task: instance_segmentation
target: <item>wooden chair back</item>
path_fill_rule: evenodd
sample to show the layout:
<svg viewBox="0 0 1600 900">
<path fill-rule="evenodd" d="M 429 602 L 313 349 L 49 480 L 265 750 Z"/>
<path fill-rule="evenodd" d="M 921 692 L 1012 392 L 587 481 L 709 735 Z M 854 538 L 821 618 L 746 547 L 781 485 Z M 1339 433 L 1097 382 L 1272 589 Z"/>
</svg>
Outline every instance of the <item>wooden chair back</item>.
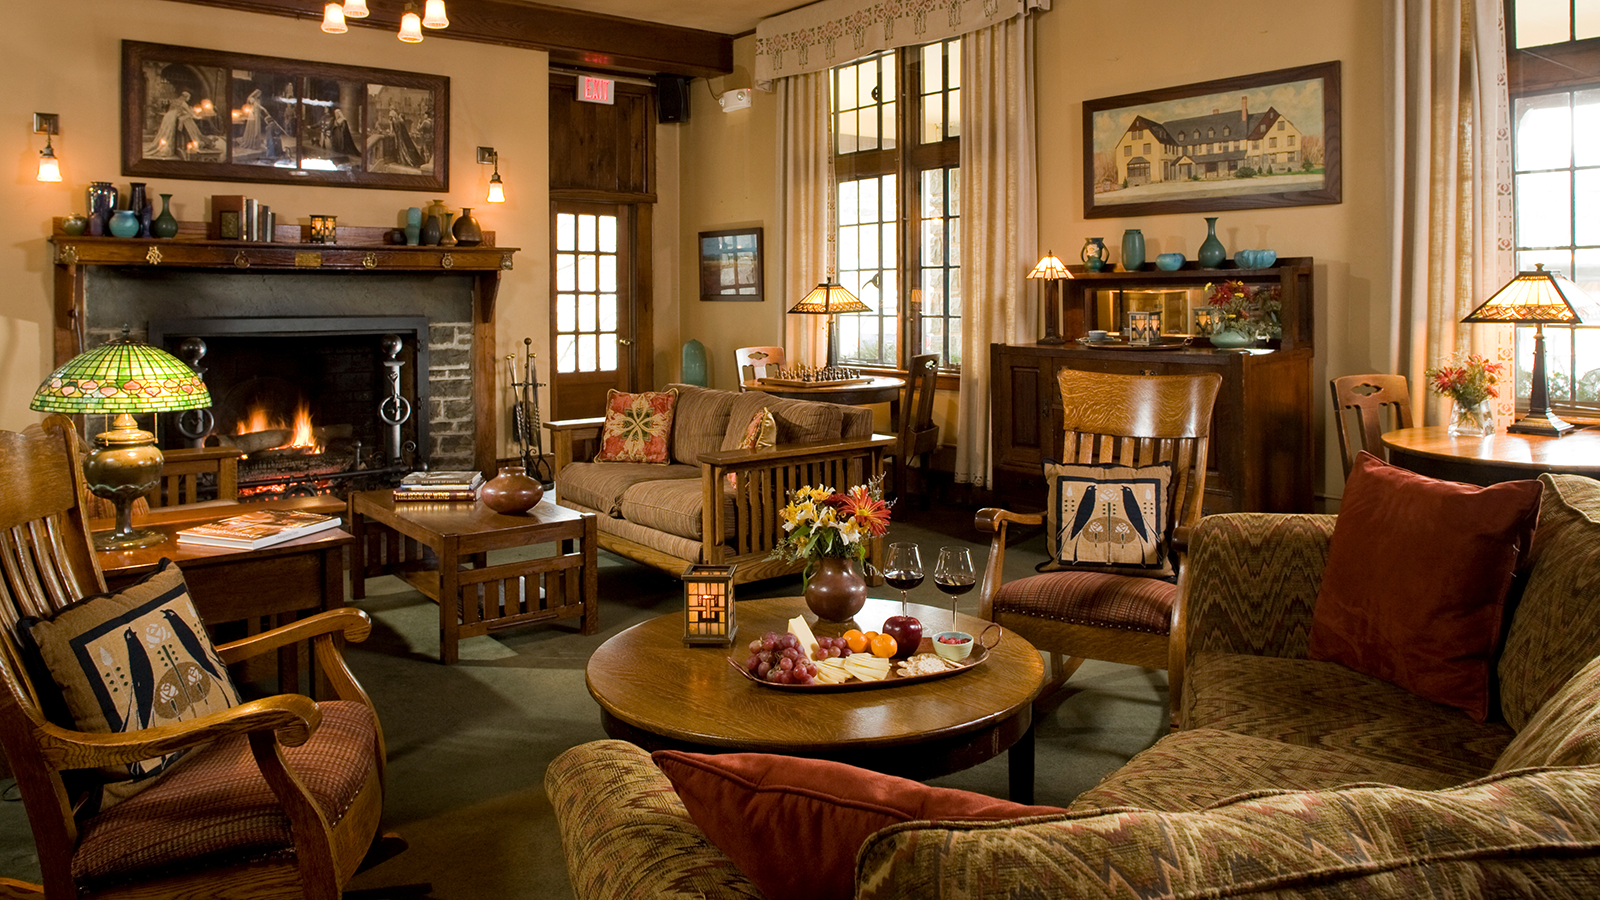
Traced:
<svg viewBox="0 0 1600 900">
<path fill-rule="evenodd" d="M 1385 431 L 1413 427 L 1413 415 L 1407 380 L 1404 376 L 1385 374 L 1346 375 L 1332 379 L 1330 385 L 1338 427 L 1337 432 L 1345 475 L 1349 475 L 1356 453 L 1364 449 L 1383 459 L 1388 459 L 1380 438 Z M 1354 444 L 1352 435 L 1359 435 L 1360 445 Z"/>
<path fill-rule="evenodd" d="M 204 447 L 175 449 L 163 451 L 164 458 L 161 485 L 147 497 L 150 508 L 200 502 L 200 483 L 202 475 L 213 474 L 216 487 L 216 500 L 232 501 L 238 499 L 238 460 L 244 454 L 236 447 Z"/>
<path fill-rule="evenodd" d="M 908 367 L 907 378 L 900 406 L 900 421 L 896 423 L 898 440 L 894 453 L 893 477 L 896 496 L 902 495 L 907 489 L 908 463 L 912 457 L 920 457 L 923 471 L 922 478 L 925 485 L 927 471 L 931 464 L 931 456 L 939 447 L 939 430 L 933 419 L 933 407 L 938 371 L 938 356 L 934 354 L 913 356 Z"/>
<path fill-rule="evenodd" d="M 1063 420 L 1062 462 L 1080 464 L 1115 464 L 1135 467 L 1170 462 L 1173 469 L 1174 527 L 1191 527 L 1200 519 L 1204 494 L 1212 412 L 1223 379 L 1216 374 L 1157 376 L 1135 376 L 1062 369 L 1056 375 L 1062 398 Z"/>
<path fill-rule="evenodd" d="M 743 383 L 763 377 L 769 377 L 784 365 L 785 355 L 782 347 L 772 346 L 741 347 L 736 350 L 737 366 L 741 388 Z"/>
</svg>

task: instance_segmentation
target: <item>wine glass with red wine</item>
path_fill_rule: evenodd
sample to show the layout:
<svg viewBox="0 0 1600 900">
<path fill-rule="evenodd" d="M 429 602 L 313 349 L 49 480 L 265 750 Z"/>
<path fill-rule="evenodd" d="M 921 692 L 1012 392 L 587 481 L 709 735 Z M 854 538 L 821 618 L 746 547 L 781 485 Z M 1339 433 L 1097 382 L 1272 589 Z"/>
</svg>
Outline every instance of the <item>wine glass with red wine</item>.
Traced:
<svg viewBox="0 0 1600 900">
<path fill-rule="evenodd" d="M 885 581 L 890 587 L 900 590 L 902 594 L 902 608 L 901 615 L 909 615 L 907 592 L 919 586 L 924 579 L 924 571 L 918 544 L 911 542 L 897 542 L 891 544 L 884 574 Z"/>
<path fill-rule="evenodd" d="M 960 596 L 971 591 L 975 587 L 976 581 L 970 550 L 963 547 L 941 547 L 934 575 L 935 586 L 942 592 L 950 596 L 952 605 L 952 623 L 951 630 L 959 630 L 956 626 L 957 608 Z"/>
</svg>

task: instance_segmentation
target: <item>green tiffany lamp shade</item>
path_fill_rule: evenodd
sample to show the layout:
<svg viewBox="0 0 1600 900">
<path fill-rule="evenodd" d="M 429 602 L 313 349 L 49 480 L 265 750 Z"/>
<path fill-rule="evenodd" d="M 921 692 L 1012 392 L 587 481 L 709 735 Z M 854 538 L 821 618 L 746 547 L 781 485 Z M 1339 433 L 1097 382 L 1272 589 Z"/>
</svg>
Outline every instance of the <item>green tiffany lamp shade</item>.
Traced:
<svg viewBox="0 0 1600 900">
<path fill-rule="evenodd" d="M 161 542 L 165 535 L 131 527 L 131 503 L 158 485 L 163 461 L 153 434 L 139 429 L 132 414 L 203 408 L 211 404 L 209 392 L 199 376 L 178 359 L 157 348 L 128 339 L 125 328 L 123 337 L 79 355 L 50 374 L 39 387 L 29 407 L 42 412 L 116 415 L 112 429 L 96 436 L 96 448 L 84 461 L 84 473 L 91 493 L 114 501 L 118 522 L 112 531 L 95 533 L 96 547 L 103 550 L 135 548 Z"/>
</svg>

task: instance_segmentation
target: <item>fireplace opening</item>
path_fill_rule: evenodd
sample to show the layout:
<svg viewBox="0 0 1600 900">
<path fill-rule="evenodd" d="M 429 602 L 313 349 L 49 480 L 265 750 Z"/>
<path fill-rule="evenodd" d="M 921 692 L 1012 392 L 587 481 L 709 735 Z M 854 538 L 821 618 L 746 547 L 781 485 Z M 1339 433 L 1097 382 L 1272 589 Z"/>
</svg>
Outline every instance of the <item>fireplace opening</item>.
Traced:
<svg viewBox="0 0 1600 900">
<path fill-rule="evenodd" d="M 150 340 L 200 370 L 214 400 L 210 410 L 172 415 L 165 439 L 167 446 L 221 445 L 237 447 L 244 454 L 239 463 L 240 495 L 339 493 L 390 483 L 420 465 L 428 445 L 428 320 L 424 317 L 345 317 L 337 318 L 243 318 L 150 320 Z"/>
</svg>

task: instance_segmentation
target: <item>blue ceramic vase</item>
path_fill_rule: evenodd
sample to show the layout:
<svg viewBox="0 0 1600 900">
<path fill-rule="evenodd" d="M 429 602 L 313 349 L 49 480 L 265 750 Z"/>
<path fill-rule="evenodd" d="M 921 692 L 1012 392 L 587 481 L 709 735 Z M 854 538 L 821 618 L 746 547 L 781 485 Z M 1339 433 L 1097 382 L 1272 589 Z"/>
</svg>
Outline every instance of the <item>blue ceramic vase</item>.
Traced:
<svg viewBox="0 0 1600 900">
<path fill-rule="evenodd" d="M 1131 272 L 1139 271 L 1145 263 L 1145 244 L 1141 229 L 1126 229 L 1122 239 L 1122 263 L 1125 270 Z"/>
<path fill-rule="evenodd" d="M 1208 229 L 1208 235 L 1199 248 L 1197 258 L 1200 265 L 1205 268 L 1216 268 L 1222 264 L 1227 257 L 1226 251 L 1223 245 L 1216 235 L 1216 227 L 1217 217 L 1205 217 Z"/>
</svg>

